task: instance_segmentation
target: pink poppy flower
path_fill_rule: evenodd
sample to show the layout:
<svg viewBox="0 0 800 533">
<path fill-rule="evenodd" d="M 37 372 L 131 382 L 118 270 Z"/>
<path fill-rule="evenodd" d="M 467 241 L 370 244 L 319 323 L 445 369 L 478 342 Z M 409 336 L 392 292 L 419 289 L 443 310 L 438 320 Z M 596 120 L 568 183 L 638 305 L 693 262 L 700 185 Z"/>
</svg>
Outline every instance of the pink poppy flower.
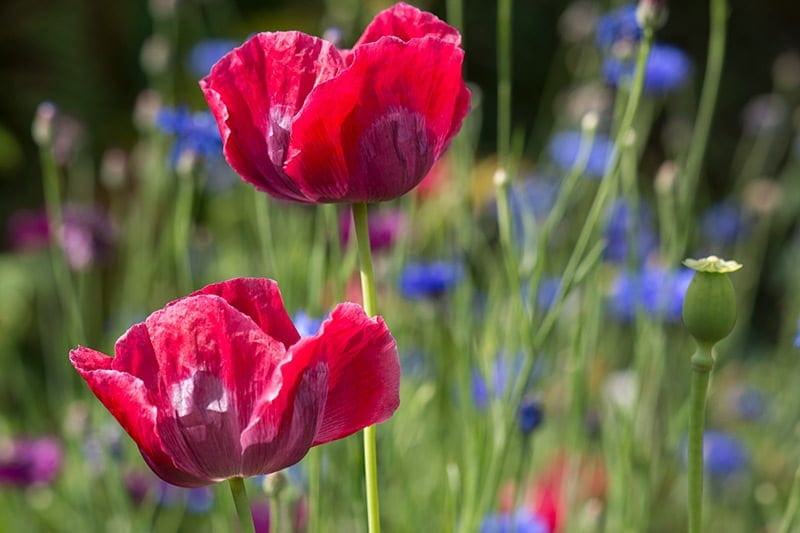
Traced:
<svg viewBox="0 0 800 533">
<path fill-rule="evenodd" d="M 259 33 L 223 57 L 199 84 L 218 123 L 228 163 L 247 181 L 276 198 L 306 203 L 384 201 L 403 195 L 417 185 L 448 146 L 468 111 L 470 95 L 462 76 L 463 53 L 458 32 L 434 16 L 402 2 L 378 14 L 352 49 L 341 51 L 328 41 L 298 32 Z"/>
<path fill-rule="evenodd" d="M 114 359 L 82 346 L 70 352 L 70 360 L 90 388 L 136 442 L 147 464 L 165 481 L 179 486 L 198 487 L 233 477 L 245 477 L 278 471 L 299 461 L 312 446 L 343 438 L 365 427 L 388 419 L 399 405 L 399 364 L 395 341 L 380 317 L 368 318 L 361 307 L 350 302 L 337 305 L 316 335 L 301 338 L 286 312 L 277 284 L 268 279 L 238 278 L 208 286 L 151 314 L 144 322 L 134 325 L 116 342 Z"/>
</svg>

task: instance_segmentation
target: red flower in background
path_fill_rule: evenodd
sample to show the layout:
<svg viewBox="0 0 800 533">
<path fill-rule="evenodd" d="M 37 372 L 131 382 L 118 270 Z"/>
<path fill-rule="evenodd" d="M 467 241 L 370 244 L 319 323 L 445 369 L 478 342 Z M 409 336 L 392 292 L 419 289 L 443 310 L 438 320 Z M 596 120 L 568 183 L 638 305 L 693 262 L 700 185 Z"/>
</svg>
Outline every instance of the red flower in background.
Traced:
<svg viewBox="0 0 800 533">
<path fill-rule="evenodd" d="M 298 32 L 260 33 L 223 57 L 200 84 L 221 131 L 227 161 L 247 181 L 276 198 L 306 203 L 329 202 L 368 202 L 394 199 L 416 186 L 447 147 L 468 112 L 470 96 L 462 77 L 463 52 L 458 32 L 434 16 L 402 2 L 377 15 L 351 50 L 340 50 L 327 41 Z"/>
<path fill-rule="evenodd" d="M 276 282 L 264 279 L 240 278 L 208 286 L 153 313 L 142 323 L 134 325 L 116 342 L 114 359 L 82 346 L 70 352 L 71 362 L 100 400 L 136 442 L 146 462 L 159 477 L 172 484 L 189 487 L 201 486 L 238 476 L 245 477 L 278 471 L 299 461 L 312 446 L 345 437 L 365 427 L 388 419 L 399 405 L 399 364 L 395 342 L 380 316 L 370 319 L 356 303 L 338 304 L 315 336 L 301 338 L 286 312 Z"/>
</svg>

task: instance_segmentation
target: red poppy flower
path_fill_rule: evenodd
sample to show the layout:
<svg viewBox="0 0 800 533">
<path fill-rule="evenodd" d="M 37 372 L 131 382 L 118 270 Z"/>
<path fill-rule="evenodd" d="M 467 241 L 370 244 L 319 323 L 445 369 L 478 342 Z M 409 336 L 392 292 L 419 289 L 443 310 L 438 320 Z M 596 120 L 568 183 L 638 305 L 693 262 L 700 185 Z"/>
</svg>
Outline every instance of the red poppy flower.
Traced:
<svg viewBox="0 0 800 533">
<path fill-rule="evenodd" d="M 369 202 L 393 199 L 411 190 L 424 176 L 447 147 L 468 111 L 470 95 L 462 76 L 463 53 L 458 32 L 434 16 L 402 2 L 376 16 L 352 50 L 339 50 L 327 41 L 298 32 L 259 33 L 223 57 L 200 84 L 220 129 L 228 162 L 248 182 L 277 198 L 307 203 L 330 202 Z"/>
<path fill-rule="evenodd" d="M 246 477 L 278 471 L 299 461 L 312 446 L 345 437 L 365 427 L 388 419 L 399 405 L 399 365 L 395 342 L 380 316 L 370 319 L 356 303 L 338 304 L 315 336 L 301 338 L 286 312 L 276 283 L 270 279 L 240 278 L 208 286 L 153 313 L 142 323 L 134 325 L 116 342 L 114 359 L 82 346 L 70 352 L 71 362 L 92 390 L 136 442 L 146 462 L 164 481 L 186 487 L 202 486 L 236 476 Z"/>
</svg>

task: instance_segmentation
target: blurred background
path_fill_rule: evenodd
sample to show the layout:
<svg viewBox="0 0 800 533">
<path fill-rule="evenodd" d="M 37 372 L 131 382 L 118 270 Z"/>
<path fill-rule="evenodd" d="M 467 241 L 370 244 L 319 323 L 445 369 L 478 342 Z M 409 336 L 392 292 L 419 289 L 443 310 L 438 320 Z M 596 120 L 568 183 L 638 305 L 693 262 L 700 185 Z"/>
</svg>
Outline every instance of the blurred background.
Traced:
<svg viewBox="0 0 800 533">
<path fill-rule="evenodd" d="M 669 2 L 669 20 L 656 37 L 686 54 L 655 80 L 672 86 L 645 93 L 636 130 L 643 133 L 633 171 L 634 199 L 615 192 L 594 231 L 599 249 L 583 283 L 559 302 L 552 333 L 536 347 L 529 338 L 507 340 L 506 323 L 518 335 L 525 317 L 508 316 L 511 290 L 502 265 L 492 175 L 496 168 L 497 110 L 496 1 L 463 0 L 465 76 L 473 91 L 473 111 L 447 157 L 432 172 L 434 185 L 375 209 L 404 221 L 389 224 L 387 246 L 378 262 L 382 307 L 402 350 L 404 408 L 382 429 L 388 502 L 382 509 L 392 531 L 412 530 L 423 518 L 439 531 L 466 515 L 474 521 L 496 507 L 511 508 L 507 485 L 535 480 L 536 512 L 541 514 L 540 482 L 576 486 L 566 507 L 576 531 L 622 531 L 621 525 L 652 523 L 648 531 L 669 532 L 683 528 L 687 369 L 673 361 L 691 353 L 692 344 L 680 323 L 680 306 L 688 279 L 678 260 L 690 254 L 717 253 L 746 264 L 733 278 L 740 298 L 740 323 L 723 353 L 709 426 L 741 437 L 722 437 L 714 508 L 724 531 L 748 533 L 781 520 L 797 463 L 800 375 L 796 370 L 800 308 L 800 30 L 800 2 L 731 0 L 724 71 L 696 198 L 682 198 L 692 215 L 676 222 L 674 170 L 684 162 L 701 90 L 708 44 L 708 2 Z M 216 58 L 257 31 L 300 30 L 351 46 L 376 12 L 393 4 L 383 0 L 3 0 L 0 9 L 0 174 L 0 462 L 34 445 L 10 446 L 11 436 L 50 435 L 42 448 L 46 471 L 29 483 L 38 490 L 0 492 L 0 521 L 36 519 L 42 530 L 142 530 L 227 531 L 231 514 L 227 493 L 212 504 L 211 491 L 175 497 L 170 486 L 139 490 L 146 469 L 134 447 L 67 364 L 66 352 L 78 342 L 111 353 L 115 338 L 154 309 L 209 282 L 234 276 L 267 275 L 279 279 L 290 315 L 323 317 L 333 302 L 358 298 L 354 246 L 345 238 L 349 211 L 328 205 L 316 210 L 271 200 L 234 176 L 220 156 L 221 145 L 198 84 Z M 586 213 L 600 182 L 578 167 L 575 138 L 564 146 L 558 132 L 576 133 L 588 110 L 599 116 L 598 139 L 614 128 L 612 103 L 627 97 L 623 82 L 604 71 L 605 61 L 618 52 L 597 43 L 598 20 L 622 2 L 515 0 L 513 18 L 513 156 L 520 169 L 511 194 L 521 271 L 543 282 L 526 290 L 547 315 L 583 220 L 563 210 L 552 225 L 544 223 L 561 183 L 585 173 L 563 206 Z M 362 527 L 360 443 L 352 440 L 323 448 L 316 460 L 327 461 L 320 507 L 343 532 Z M 508 350 L 537 358 L 523 406 L 504 405 L 500 375 L 515 363 Z M 52 238 L 43 209 L 47 168 L 62 188 L 64 235 Z M 509 455 L 493 486 L 481 486 L 487 463 L 499 455 L 487 435 L 506 431 Z M 37 110 L 53 129 L 52 145 L 41 153 L 30 132 Z M 306 481 L 290 480 L 292 506 L 315 501 Z M 530 408 L 527 426 L 517 433 L 497 421 L 516 420 L 518 406 Z M 410 2 L 446 19 L 451 0 Z M 480 497 L 481 505 L 459 508 L 460 498 Z M 546 255 L 538 246 L 541 227 L 548 227 Z M 110 212 L 109 217 L 75 209 L 76 205 Z"/>
</svg>

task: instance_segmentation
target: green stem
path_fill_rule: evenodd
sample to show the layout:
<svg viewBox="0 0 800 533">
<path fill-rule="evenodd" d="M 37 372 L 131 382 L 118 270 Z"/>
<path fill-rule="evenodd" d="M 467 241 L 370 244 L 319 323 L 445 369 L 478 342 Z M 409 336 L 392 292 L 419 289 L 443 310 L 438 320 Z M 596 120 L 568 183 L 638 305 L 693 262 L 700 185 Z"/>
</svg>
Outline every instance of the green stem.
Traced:
<svg viewBox="0 0 800 533">
<path fill-rule="evenodd" d="M 462 47 L 463 45 L 464 24 L 463 17 L 463 0 L 447 0 L 446 6 L 447 20 L 452 26 L 459 30 L 462 36 Z"/>
<path fill-rule="evenodd" d="M 678 223 L 683 225 L 683 230 L 679 233 L 681 238 L 677 253 L 681 253 L 686 243 L 691 225 L 687 218 L 693 207 L 703 159 L 705 154 L 718 93 L 719 89 L 725 53 L 726 35 L 727 0 L 710 0 L 710 11 L 709 43 L 706 68 L 696 121 L 693 130 L 683 174 L 678 181 L 679 193 L 679 212 Z"/>
<path fill-rule="evenodd" d="M 510 149 L 511 125 L 512 61 L 512 0 L 499 0 L 497 15 L 497 49 L 498 83 L 497 142 L 498 158 L 500 169 L 508 172 Z"/>
<path fill-rule="evenodd" d="M 178 171 L 176 175 L 178 188 L 174 216 L 173 236 L 174 240 L 173 247 L 174 257 L 177 273 L 178 285 L 183 295 L 191 291 L 193 285 L 190 256 L 190 245 L 194 191 L 194 176 L 191 170 L 186 169 Z"/>
<path fill-rule="evenodd" d="M 790 498 L 781 521 L 778 533 L 789 533 L 791 525 L 800 507 L 800 466 L 795 473 L 794 480 L 791 491 Z"/>
<path fill-rule="evenodd" d="M 309 478 L 308 522 L 308 533 L 317 533 L 322 530 L 320 529 L 321 487 L 321 467 L 322 459 L 321 455 L 323 450 L 319 447 L 315 447 L 310 450 L 307 458 L 308 462 Z"/>
<path fill-rule="evenodd" d="M 645 66 L 652 46 L 653 34 L 652 30 L 645 29 L 642 41 L 639 47 L 634 78 L 623 116 L 615 138 L 615 147 L 606 165 L 604 175 L 597 193 L 572 253 L 566 265 L 560 286 L 554 299 L 554 303 L 543 319 L 534 339 L 534 347 L 539 346 L 548 335 L 558 316 L 562 303 L 573 284 L 574 278 L 589 243 L 606 205 L 608 198 L 616 187 L 616 181 L 610 178 L 615 174 L 620 161 L 621 149 L 623 141 L 631 128 L 643 90 L 644 82 Z"/>
<path fill-rule="evenodd" d="M 235 477 L 228 480 L 238 517 L 241 533 L 255 533 L 255 528 L 243 478 L 239 477 Z M 275 510 L 271 509 L 271 512 L 276 512 Z"/>
<path fill-rule="evenodd" d="M 689 533 L 702 533 L 703 469 L 703 447 L 706 399 L 710 374 L 714 366 L 714 362 L 711 345 L 699 344 L 697 350 L 691 359 L 692 367 L 692 376 L 690 402 L 689 435 L 688 446 L 688 472 L 689 522 Z"/>
<path fill-rule="evenodd" d="M 63 238 L 64 224 L 61 204 L 60 175 L 57 164 L 52 151 L 52 145 L 48 142 L 43 142 L 39 147 L 43 181 L 43 187 L 51 244 L 50 251 L 51 259 L 57 290 L 62 308 L 67 317 L 68 330 L 67 334 L 71 345 L 81 342 L 85 342 L 85 336 L 79 298 L 77 291 L 59 240 Z"/>
<path fill-rule="evenodd" d="M 374 316 L 376 312 L 376 294 L 368 227 L 368 212 L 366 203 L 357 203 L 352 205 L 352 209 L 359 255 L 363 305 L 365 311 L 368 316 Z M 370 426 L 363 430 L 365 473 L 365 483 L 367 502 L 368 532 L 373 533 L 380 533 L 379 507 L 377 475 L 376 435 L 375 426 Z"/>
<path fill-rule="evenodd" d="M 271 224 L 266 196 L 262 194 L 253 194 L 254 201 L 256 228 L 259 240 L 262 261 L 263 261 L 262 267 L 275 279 L 282 279 L 276 271 L 277 267 L 274 258 L 274 244 Z"/>
</svg>

